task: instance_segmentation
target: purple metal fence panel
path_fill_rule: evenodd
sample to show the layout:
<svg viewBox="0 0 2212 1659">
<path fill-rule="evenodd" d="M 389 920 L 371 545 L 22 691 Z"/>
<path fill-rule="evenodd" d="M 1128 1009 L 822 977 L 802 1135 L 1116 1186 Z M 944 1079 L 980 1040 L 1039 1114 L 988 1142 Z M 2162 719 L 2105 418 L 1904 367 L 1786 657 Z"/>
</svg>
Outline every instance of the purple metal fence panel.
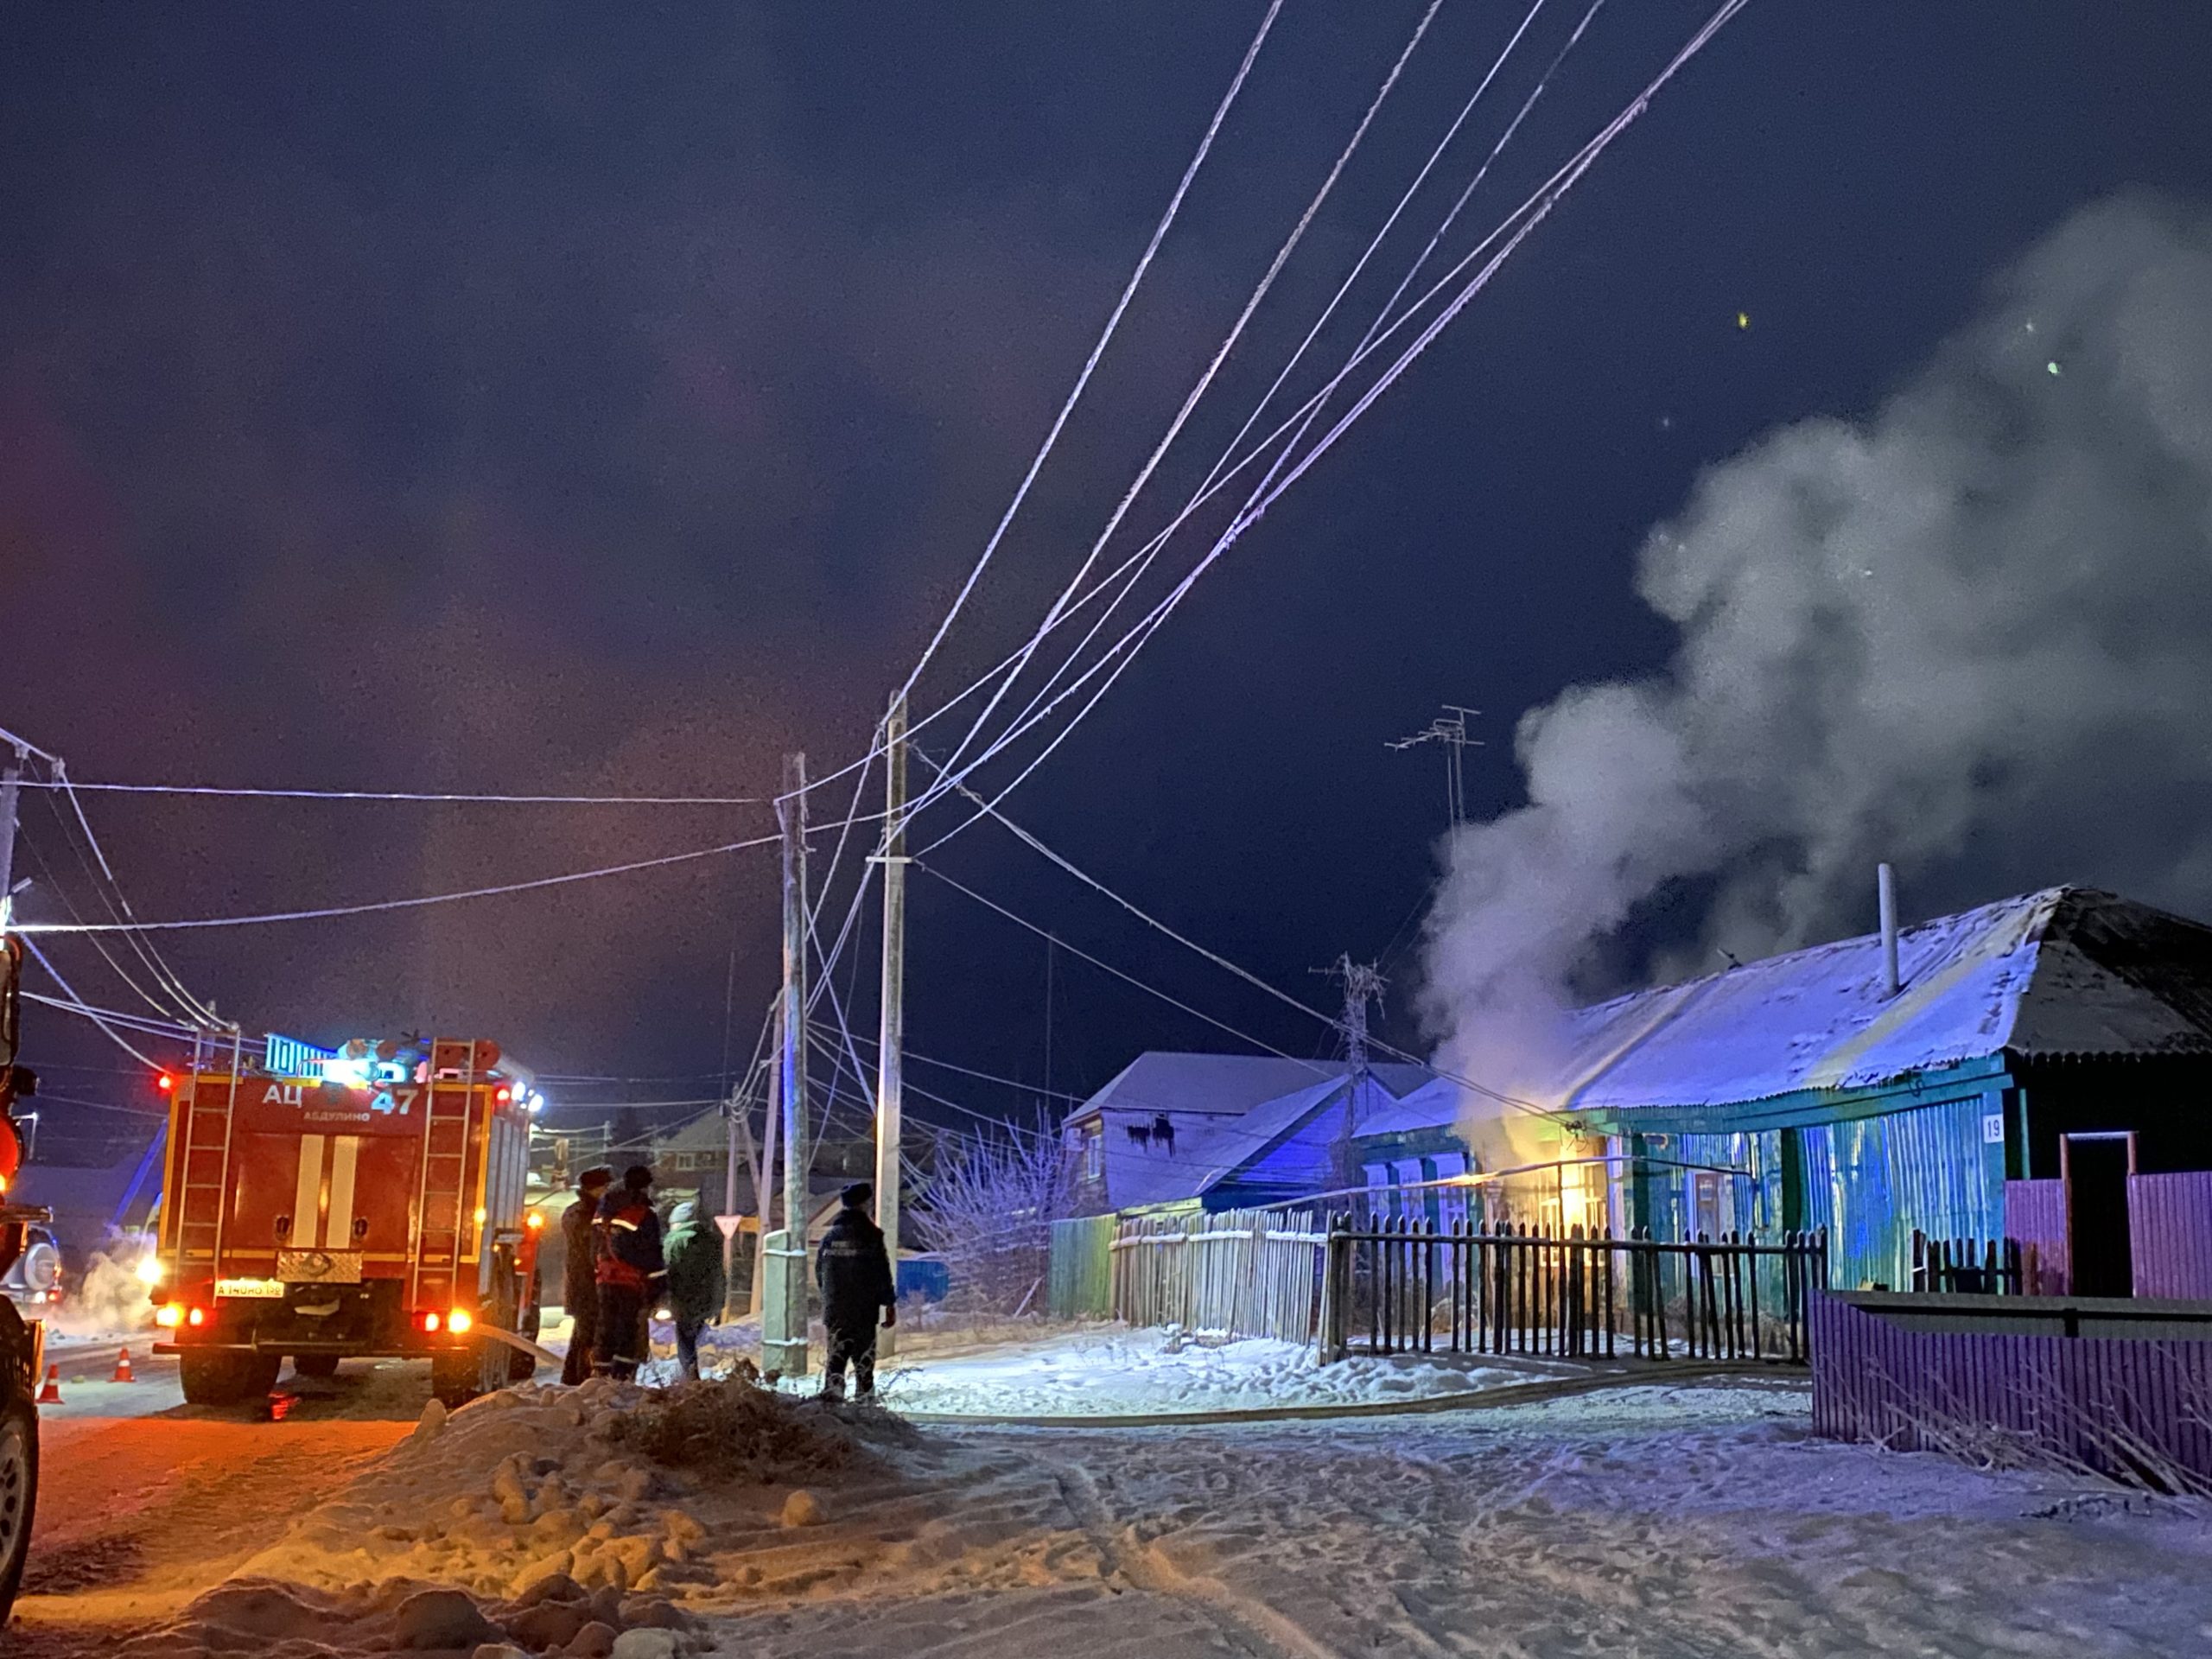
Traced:
<svg viewBox="0 0 2212 1659">
<path fill-rule="evenodd" d="M 2021 1243 L 2024 1254 L 2032 1246 L 2037 1262 L 2033 1282 L 2022 1287 L 2025 1294 L 2064 1295 L 2070 1289 L 2063 1182 L 2055 1179 L 2006 1181 L 2005 1190 L 2005 1235 Z"/>
<path fill-rule="evenodd" d="M 1827 1438 L 1881 1444 L 1893 1449 L 1932 1449 L 1985 1455 L 2005 1445 L 2018 1452 L 2034 1450 L 2076 1465 L 2140 1477 L 2161 1464 L 2212 1483 L 2212 1340 L 2051 1336 L 1909 1328 L 1833 1294 L 1815 1293 L 1808 1308 L 1813 1363 L 1815 1432 Z"/>
<path fill-rule="evenodd" d="M 2134 1294 L 2145 1298 L 2212 1299 L 2212 1171 L 2130 1176 L 2128 1183 Z"/>
</svg>

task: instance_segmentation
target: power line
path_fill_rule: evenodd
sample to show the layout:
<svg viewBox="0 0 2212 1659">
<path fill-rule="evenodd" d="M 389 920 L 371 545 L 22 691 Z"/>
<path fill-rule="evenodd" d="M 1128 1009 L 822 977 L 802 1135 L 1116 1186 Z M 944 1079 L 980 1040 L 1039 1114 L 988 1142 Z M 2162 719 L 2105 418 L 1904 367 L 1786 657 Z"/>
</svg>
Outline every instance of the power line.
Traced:
<svg viewBox="0 0 2212 1659">
<path fill-rule="evenodd" d="M 1002 801 L 1044 762 L 1096 706 L 1201 575 L 1336 443 L 1459 315 L 1618 137 L 1646 111 L 1651 100 L 1750 1 L 1727 0 L 1637 97 L 1397 319 L 1354 354 L 1326 385 L 1246 458 L 1247 462 L 1264 453 L 1283 433 L 1305 422 L 1227 530 L 1162 601 L 1075 682 L 1034 715 L 1018 721 L 956 775 L 968 777 L 1114 663 L 1113 671 L 1084 705 L 995 798 Z M 1330 394 L 1370 354 L 1459 278 L 1502 237 L 1506 239 L 1341 417 L 1285 472 L 1284 466 Z M 975 822 L 972 817 L 934 842 L 935 847 Z M 943 790 L 943 782 L 917 806 L 916 810 Z"/>
<path fill-rule="evenodd" d="M 242 787 L 110 782 L 22 781 L 22 788 L 176 797 L 454 804 L 721 807 L 767 804 L 769 797 L 734 797 L 528 794 L 332 790 L 328 789 Z"/>
<path fill-rule="evenodd" d="M 159 1070 L 158 1065 L 123 1037 L 114 1025 L 84 1002 L 40 950 L 35 941 L 26 938 L 24 942 L 40 964 L 71 1000 L 69 1003 L 60 1003 L 35 993 L 22 992 L 19 994 L 33 1000 L 64 1008 L 89 1019 L 116 1045 L 151 1069 Z"/>
<path fill-rule="evenodd" d="M 900 690 L 909 695 L 976 586 L 1060 435 L 1164 239 L 1242 89 L 1284 3 L 1272 0 L 1262 22 L 1104 327 L 1007 509 L 939 625 Z"/>
<path fill-rule="evenodd" d="M 950 764 L 955 765 L 1017 682 L 1033 654 L 1087 577 L 1206 392 L 1342 175 L 1433 22 L 1443 0 L 1430 0 L 1408 41 L 1336 161 L 1246 301 L 1237 317 L 1094 541 L 1088 555 L 1048 609 L 1045 621 L 953 753 Z"/>
<path fill-rule="evenodd" d="M 1286 1004 L 1333 1028 L 1342 1028 L 1339 1020 L 1292 997 L 1239 965 L 1181 934 L 1082 870 L 1025 830 L 1015 824 L 995 806 L 979 801 L 982 812 L 987 813 L 1034 850 L 1171 939 Z M 1433 1062 L 1389 1043 L 1379 1038 L 1370 1036 L 1367 1040 L 1375 1047 L 1402 1062 L 1420 1067 L 1436 1076 L 1446 1078 L 1488 1099 L 1524 1112 L 1561 1122 L 1568 1116 L 1439 1067 Z M 956 785 L 961 793 L 971 799 L 978 799 L 965 785 Z M 939 880 L 950 881 L 950 878 L 932 870 Z M 1065 943 L 1055 938 L 1053 942 L 1071 950 Z M 981 896 L 971 893 L 970 896 L 981 899 Z M 1013 919 L 1011 912 L 1001 911 Z M 1243 1040 L 1256 1041 L 1246 1036 Z"/>
<path fill-rule="evenodd" d="M 240 916 L 114 924 L 79 924 L 32 923 L 15 928 L 17 933 L 82 933 L 172 931 L 228 927 L 323 919 L 394 911 L 531 891 L 679 864 L 775 843 L 779 837 L 766 836 L 690 851 L 522 881 L 448 893 L 336 906 Z"/>
<path fill-rule="evenodd" d="M 917 858 L 912 867 L 923 870 L 974 900 L 1039 937 L 1052 940 L 1084 961 L 1187 1014 L 1252 1046 L 1319 1072 L 1322 1068 L 1243 1032 L 1192 1007 L 1061 939 Z"/>
</svg>

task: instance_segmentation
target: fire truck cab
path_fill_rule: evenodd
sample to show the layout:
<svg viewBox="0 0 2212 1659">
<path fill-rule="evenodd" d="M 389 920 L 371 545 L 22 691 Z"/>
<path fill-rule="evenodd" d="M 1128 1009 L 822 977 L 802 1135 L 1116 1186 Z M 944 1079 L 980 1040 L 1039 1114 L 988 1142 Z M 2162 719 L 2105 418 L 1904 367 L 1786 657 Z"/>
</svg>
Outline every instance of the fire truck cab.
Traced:
<svg viewBox="0 0 2212 1659">
<path fill-rule="evenodd" d="M 268 1392 L 286 1356 L 302 1376 L 328 1376 L 347 1357 L 427 1357 L 435 1395 L 451 1406 L 532 1374 L 533 1357 L 486 1334 L 493 1330 L 535 1338 L 537 1230 L 525 1209 L 531 1078 L 484 1040 L 356 1041 L 331 1054 L 273 1039 L 264 1047 L 237 1041 L 200 1047 L 189 1074 L 175 1081 L 159 1243 L 162 1279 L 152 1287 L 161 1352 L 178 1355 L 186 1400 L 220 1405 Z"/>
</svg>

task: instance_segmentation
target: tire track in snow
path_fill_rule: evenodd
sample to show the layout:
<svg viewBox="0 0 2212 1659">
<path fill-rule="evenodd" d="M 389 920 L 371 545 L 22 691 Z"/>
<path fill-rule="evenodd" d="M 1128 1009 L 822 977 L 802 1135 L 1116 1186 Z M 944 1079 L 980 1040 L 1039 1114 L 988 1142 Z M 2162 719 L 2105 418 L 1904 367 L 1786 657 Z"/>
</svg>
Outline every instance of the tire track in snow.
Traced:
<svg viewBox="0 0 2212 1659">
<path fill-rule="evenodd" d="M 1109 1575 L 1120 1577 L 1137 1589 L 1194 1608 L 1206 1615 L 1229 1642 L 1257 1659 L 1341 1659 L 1274 1610 L 1212 1576 L 1185 1573 L 1166 1554 L 1137 1538 L 1132 1529 L 1118 1529 L 1088 1471 L 1077 1465 L 1065 1465 L 1052 1471 L 1069 1510 L 1101 1556 Z"/>
</svg>

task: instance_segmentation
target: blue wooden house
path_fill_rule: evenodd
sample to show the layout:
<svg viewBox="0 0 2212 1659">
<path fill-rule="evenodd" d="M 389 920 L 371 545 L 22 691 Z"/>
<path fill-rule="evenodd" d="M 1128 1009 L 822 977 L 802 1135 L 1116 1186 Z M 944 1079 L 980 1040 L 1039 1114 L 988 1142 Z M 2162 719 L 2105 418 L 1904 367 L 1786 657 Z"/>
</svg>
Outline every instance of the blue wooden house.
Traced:
<svg viewBox="0 0 2212 1659">
<path fill-rule="evenodd" d="M 2094 889 L 2061 887 L 1904 928 L 1897 938 L 1898 984 L 1888 985 L 1880 936 L 1863 936 L 1745 964 L 1699 980 L 1625 995 L 1574 1015 L 1574 1061 L 1554 1096 L 1574 1128 L 1604 1136 L 1613 1156 L 1612 1219 L 1665 1234 L 1826 1228 L 1834 1282 L 1844 1287 L 1905 1284 L 1911 1232 L 1983 1240 L 2007 1233 L 2006 1185 L 2072 1177 L 2075 1212 L 2120 1206 L 2090 1220 L 2126 1235 L 2126 1174 L 2212 1167 L 2212 929 Z"/>
</svg>

